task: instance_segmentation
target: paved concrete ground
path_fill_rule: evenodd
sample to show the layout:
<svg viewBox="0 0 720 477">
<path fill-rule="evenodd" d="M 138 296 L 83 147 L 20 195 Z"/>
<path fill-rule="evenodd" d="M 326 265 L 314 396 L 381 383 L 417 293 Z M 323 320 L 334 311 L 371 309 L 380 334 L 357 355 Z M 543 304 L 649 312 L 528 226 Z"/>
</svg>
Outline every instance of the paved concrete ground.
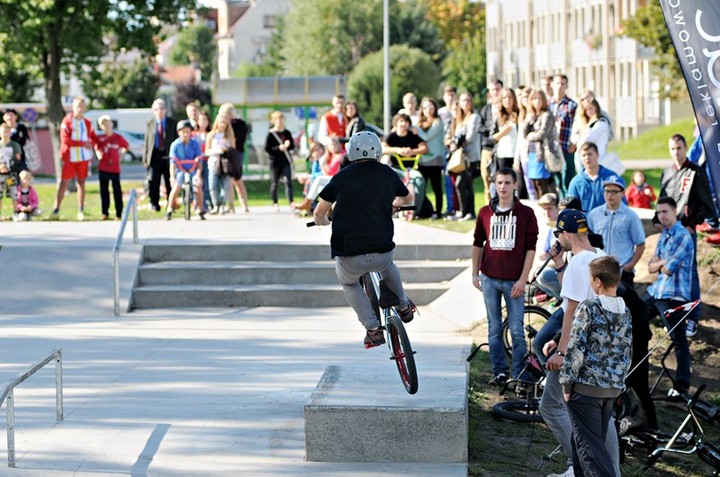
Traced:
<svg viewBox="0 0 720 477">
<path fill-rule="evenodd" d="M 58 346 L 64 350 L 65 421 L 54 423 L 54 373 L 51 365 L 15 390 L 17 469 L 5 468 L 6 442 L 0 438 L 0 476 L 133 475 L 171 476 L 182 475 L 434 475 L 466 475 L 466 465 L 426 464 L 328 464 L 304 462 L 303 409 L 327 365 L 366 366 L 367 372 L 398 383 L 393 392 L 377 397 L 379 403 L 412 404 L 412 399 L 429 399 L 441 389 L 423 388 L 423 370 L 441 366 L 463 366 L 471 341 L 459 331 L 483 316 L 482 299 L 470 285 L 469 271 L 456 278 L 453 290 L 422 310 L 420 316 L 408 327 L 417 355 L 421 388 L 416 396 L 406 395 L 384 348 L 362 349 L 363 331 L 349 308 L 316 309 L 288 308 L 156 310 L 113 315 L 111 256 L 119 223 L 96 222 L 72 223 L 29 222 L 0 224 L 0 268 L 6 272 L 0 300 L 0 386 Z M 258 208 L 249 214 L 211 218 L 207 221 L 141 221 L 140 241 L 215 242 L 237 241 L 286 243 L 291 242 L 329 243 L 329 228 L 306 229 L 304 220 Z M 470 251 L 471 236 L 396 222 L 397 243 L 465 243 Z M 121 256 L 123 308 L 127 302 L 140 250 L 127 230 Z"/>
</svg>

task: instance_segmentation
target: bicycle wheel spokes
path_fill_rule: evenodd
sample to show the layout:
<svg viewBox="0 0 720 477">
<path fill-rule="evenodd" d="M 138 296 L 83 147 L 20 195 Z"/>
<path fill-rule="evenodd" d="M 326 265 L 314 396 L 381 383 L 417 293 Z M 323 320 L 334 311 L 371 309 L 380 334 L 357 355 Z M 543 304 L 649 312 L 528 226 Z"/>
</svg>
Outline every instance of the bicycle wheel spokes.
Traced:
<svg viewBox="0 0 720 477">
<path fill-rule="evenodd" d="M 542 307 L 534 305 L 526 305 L 523 317 L 523 327 L 525 331 L 525 335 L 531 340 L 543 326 L 550 316 L 550 312 L 546 309 Z M 503 342 L 505 349 L 506 355 L 511 358 L 512 356 L 512 338 L 507 320 L 507 317 L 503 317 Z"/>
<path fill-rule="evenodd" d="M 395 315 L 390 315 L 387 321 L 388 333 L 390 337 L 391 359 L 395 361 L 397 368 L 406 391 L 410 394 L 416 394 L 418 386 L 417 372 L 414 359 L 414 353 L 401 320 Z"/>
</svg>

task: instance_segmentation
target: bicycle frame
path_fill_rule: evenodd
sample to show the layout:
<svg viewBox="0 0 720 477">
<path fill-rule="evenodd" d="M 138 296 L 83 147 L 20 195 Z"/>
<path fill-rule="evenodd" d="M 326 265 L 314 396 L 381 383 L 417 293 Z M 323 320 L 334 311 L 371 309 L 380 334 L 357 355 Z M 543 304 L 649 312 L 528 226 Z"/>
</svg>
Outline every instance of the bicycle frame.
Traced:
<svg viewBox="0 0 720 477">
<path fill-rule="evenodd" d="M 192 207 L 192 202 L 195 195 L 193 191 L 192 177 L 192 173 L 196 171 L 202 159 L 202 155 L 191 160 L 173 158 L 173 161 L 177 170 L 183 172 L 183 182 L 182 187 L 183 195 L 184 217 L 187 221 L 191 219 Z M 189 169 L 184 168 L 188 165 L 190 165 Z"/>
<path fill-rule="evenodd" d="M 674 453 L 687 455 L 697 453 L 699 458 L 716 470 L 720 470 L 720 449 L 714 445 L 704 441 L 704 431 L 697 415 L 696 411 L 700 412 L 704 419 L 710 422 L 720 420 L 718 408 L 698 399 L 706 387 L 704 383 L 697 390 L 687 404 L 688 413 L 683 421 L 666 445 L 655 449 L 648 458 L 645 469 L 649 469 L 661 458 L 664 453 Z M 675 444 L 681 437 L 685 438 L 692 446 L 688 449 L 675 448 Z M 691 425 L 691 430 L 685 433 L 685 428 Z"/>
</svg>

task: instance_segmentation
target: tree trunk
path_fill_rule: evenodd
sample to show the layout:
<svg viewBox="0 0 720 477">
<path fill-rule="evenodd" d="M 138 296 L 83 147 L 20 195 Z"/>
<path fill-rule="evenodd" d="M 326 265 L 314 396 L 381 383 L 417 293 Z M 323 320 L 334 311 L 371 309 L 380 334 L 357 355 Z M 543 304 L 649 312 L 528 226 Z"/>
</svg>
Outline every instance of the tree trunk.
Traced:
<svg viewBox="0 0 720 477">
<path fill-rule="evenodd" d="M 59 183 L 61 179 L 61 172 L 62 168 L 60 155 L 59 151 L 60 147 L 59 135 L 61 122 L 65 114 L 62 104 L 62 97 L 60 81 L 61 59 L 62 52 L 59 43 L 59 33 L 56 29 L 60 26 L 57 23 L 48 29 L 47 44 L 47 48 L 43 58 L 44 82 L 47 106 L 49 127 L 54 159 L 56 182 Z"/>
</svg>

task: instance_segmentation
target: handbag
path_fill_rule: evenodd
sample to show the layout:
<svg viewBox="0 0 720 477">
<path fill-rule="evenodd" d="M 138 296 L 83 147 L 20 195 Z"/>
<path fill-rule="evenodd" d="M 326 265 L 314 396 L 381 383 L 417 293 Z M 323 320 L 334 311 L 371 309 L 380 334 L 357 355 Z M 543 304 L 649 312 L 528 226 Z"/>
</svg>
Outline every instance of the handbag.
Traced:
<svg viewBox="0 0 720 477">
<path fill-rule="evenodd" d="M 39 151 L 35 142 L 29 139 L 23 148 L 23 150 L 25 157 L 25 162 L 28 169 L 32 172 L 36 172 L 41 169 L 42 165 L 40 156 Z"/>
<path fill-rule="evenodd" d="M 564 169 L 565 163 L 564 155 L 563 155 L 561 147 L 557 141 L 552 141 L 552 148 L 548 141 L 543 141 L 543 157 L 546 169 L 550 172 L 560 172 Z"/>
<path fill-rule="evenodd" d="M 454 173 L 460 173 L 466 170 L 467 166 L 466 161 L 466 155 L 464 152 L 463 148 L 457 148 L 451 155 L 447 165 L 447 171 Z"/>
</svg>

